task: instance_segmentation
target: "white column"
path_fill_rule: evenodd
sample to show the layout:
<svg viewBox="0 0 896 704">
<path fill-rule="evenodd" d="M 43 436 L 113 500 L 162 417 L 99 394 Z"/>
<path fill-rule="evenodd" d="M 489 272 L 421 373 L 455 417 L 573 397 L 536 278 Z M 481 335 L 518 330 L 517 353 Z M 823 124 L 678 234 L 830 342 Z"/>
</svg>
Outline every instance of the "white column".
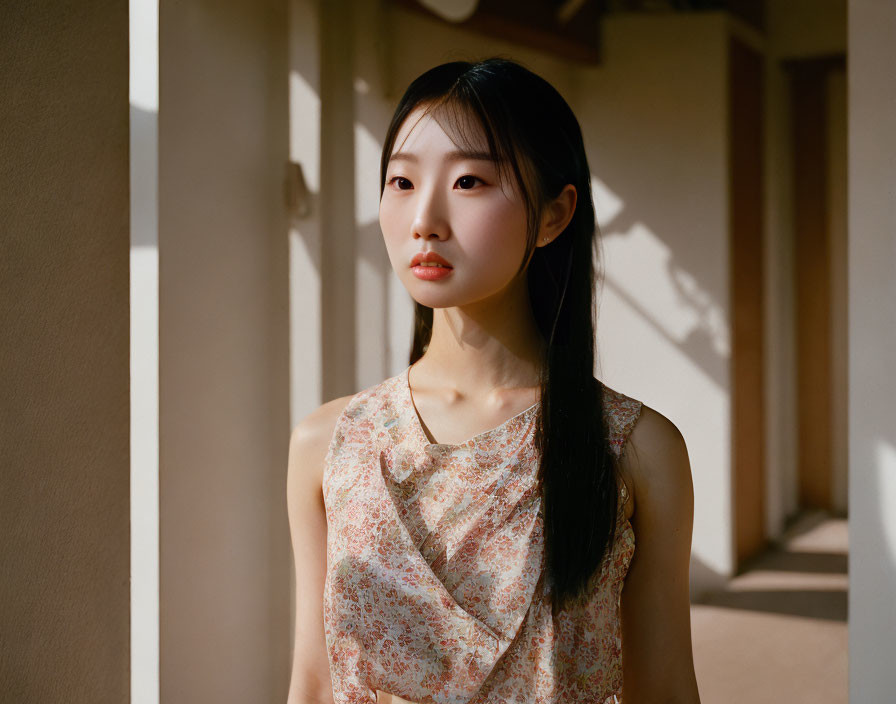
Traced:
<svg viewBox="0 0 896 704">
<path fill-rule="evenodd" d="M 129 0 L 130 68 L 130 216 L 131 220 L 130 253 L 130 447 L 131 574 L 130 643 L 131 655 L 130 700 L 132 704 L 157 704 L 159 700 L 159 485 L 158 208 L 158 0 Z"/>
<path fill-rule="evenodd" d="M 290 214 L 290 229 L 289 240 L 291 427 L 322 403 L 321 289 L 322 277 L 320 175 L 321 170 L 320 25 L 318 0 L 290 0 L 288 8 L 289 24 L 289 147 L 290 161 L 301 169 L 305 191 L 294 195 L 303 199 L 304 207 L 294 208 Z"/>
<path fill-rule="evenodd" d="M 893 648 L 896 637 L 896 403 L 896 258 L 896 80 L 896 4 L 889 0 L 849 0 L 849 36 L 848 77 L 849 92 L 848 195 L 849 228 L 849 448 L 850 584 L 849 601 L 850 703 L 869 704 L 892 700 L 896 685 Z"/>
</svg>

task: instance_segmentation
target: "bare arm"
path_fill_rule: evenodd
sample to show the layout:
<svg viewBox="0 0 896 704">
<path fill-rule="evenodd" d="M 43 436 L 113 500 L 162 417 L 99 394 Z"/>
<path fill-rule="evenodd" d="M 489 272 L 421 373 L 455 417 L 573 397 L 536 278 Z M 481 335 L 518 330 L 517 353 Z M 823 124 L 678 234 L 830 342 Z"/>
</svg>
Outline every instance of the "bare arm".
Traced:
<svg viewBox="0 0 896 704">
<path fill-rule="evenodd" d="M 635 534 L 635 551 L 622 593 L 623 662 L 624 696 L 626 704 L 700 704 L 694 669 L 690 628 L 689 565 L 693 522 L 693 484 L 686 444 L 677 427 L 663 415 L 645 405 L 629 439 L 622 461 L 634 483 L 635 508 L 632 523 Z"/>
<path fill-rule="evenodd" d="M 288 513 L 295 566 L 296 588 L 296 610 L 294 656 L 287 704 L 332 704 L 333 700 L 323 621 L 323 591 L 326 573 L 326 545 L 327 525 L 321 484 L 326 453 L 338 418 L 350 397 L 343 397 L 325 404 L 301 421 L 292 431 L 289 449 L 287 488 Z"/>
</svg>

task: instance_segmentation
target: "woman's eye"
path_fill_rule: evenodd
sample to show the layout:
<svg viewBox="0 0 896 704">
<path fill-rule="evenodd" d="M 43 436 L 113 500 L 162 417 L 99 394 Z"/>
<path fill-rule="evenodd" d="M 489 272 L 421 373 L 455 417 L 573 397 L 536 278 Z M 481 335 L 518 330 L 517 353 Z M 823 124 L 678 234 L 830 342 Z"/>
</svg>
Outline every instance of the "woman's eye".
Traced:
<svg viewBox="0 0 896 704">
<path fill-rule="evenodd" d="M 396 176 L 389 179 L 388 183 L 390 184 L 396 183 L 399 190 L 408 190 L 411 185 L 409 180 L 405 178 L 400 176 Z M 403 188 L 402 183 L 408 186 Z"/>
<path fill-rule="evenodd" d="M 480 178 L 470 175 L 466 175 L 459 178 L 456 183 L 459 185 L 461 190 L 470 190 L 474 187 L 476 182 L 484 183 Z M 388 185 L 394 185 L 400 190 L 410 190 L 414 186 L 407 178 L 399 176 L 394 176 L 387 181 Z"/>
<path fill-rule="evenodd" d="M 461 185 L 461 190 L 470 190 L 473 186 L 473 182 L 477 181 L 482 182 L 480 178 L 470 175 L 465 175 L 458 179 L 457 183 Z"/>
</svg>

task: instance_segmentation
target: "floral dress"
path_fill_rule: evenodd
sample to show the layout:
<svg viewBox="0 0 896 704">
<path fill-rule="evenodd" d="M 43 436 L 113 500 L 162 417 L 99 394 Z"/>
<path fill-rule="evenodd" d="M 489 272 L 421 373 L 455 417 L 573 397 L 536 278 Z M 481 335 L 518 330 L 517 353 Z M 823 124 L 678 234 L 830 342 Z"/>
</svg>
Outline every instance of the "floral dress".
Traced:
<svg viewBox="0 0 896 704">
<path fill-rule="evenodd" d="M 610 704 L 622 700 L 620 594 L 634 549 L 634 532 L 624 513 L 627 491 L 621 482 L 616 541 L 589 584 L 588 600 L 553 617 L 544 568 L 543 512 L 536 482 L 537 462 L 534 440 L 537 403 L 492 429 L 458 444 L 430 443 L 417 414 L 408 382 L 409 369 L 353 396 L 339 416 L 327 453 L 323 479 L 327 524 L 327 569 L 324 593 L 324 624 L 335 704 L 377 702 L 377 689 L 420 704 L 584 702 Z M 642 403 L 604 385 L 604 404 L 613 452 L 618 456 L 640 412 Z"/>
</svg>

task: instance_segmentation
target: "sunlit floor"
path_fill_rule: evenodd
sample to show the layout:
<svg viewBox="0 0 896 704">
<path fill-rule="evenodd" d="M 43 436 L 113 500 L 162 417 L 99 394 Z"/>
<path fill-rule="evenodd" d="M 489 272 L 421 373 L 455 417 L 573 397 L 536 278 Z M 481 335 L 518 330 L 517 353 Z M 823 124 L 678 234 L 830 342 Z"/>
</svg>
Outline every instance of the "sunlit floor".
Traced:
<svg viewBox="0 0 896 704">
<path fill-rule="evenodd" d="M 847 560 L 848 544 L 847 521 L 819 513 L 805 514 L 790 528 L 778 547 L 760 556 L 724 590 L 712 594 L 700 604 L 692 606 L 692 631 L 696 673 L 703 704 L 755 704 L 759 702 L 785 702 L 789 704 L 845 704 L 847 700 Z"/>
</svg>

